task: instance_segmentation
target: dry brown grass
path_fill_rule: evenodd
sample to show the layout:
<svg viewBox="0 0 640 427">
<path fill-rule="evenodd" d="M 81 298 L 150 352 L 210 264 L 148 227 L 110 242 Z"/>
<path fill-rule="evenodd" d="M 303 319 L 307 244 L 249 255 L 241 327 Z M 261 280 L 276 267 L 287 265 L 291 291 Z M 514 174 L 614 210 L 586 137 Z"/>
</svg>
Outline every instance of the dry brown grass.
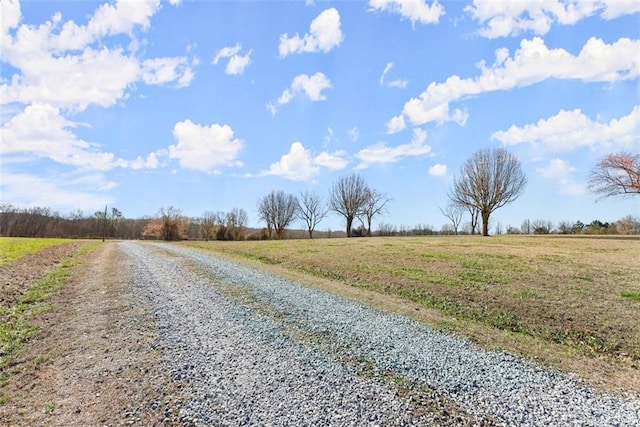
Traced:
<svg viewBox="0 0 640 427">
<path fill-rule="evenodd" d="M 470 338 L 485 347 L 502 349 L 536 359 L 565 371 L 575 372 L 592 384 L 610 390 L 640 393 L 640 301 L 633 297 L 640 294 L 640 239 L 619 237 L 503 236 L 484 238 L 469 236 L 301 240 L 286 241 L 190 243 L 221 254 L 265 267 L 309 285 L 323 288 L 386 310 L 408 315 Z"/>
</svg>

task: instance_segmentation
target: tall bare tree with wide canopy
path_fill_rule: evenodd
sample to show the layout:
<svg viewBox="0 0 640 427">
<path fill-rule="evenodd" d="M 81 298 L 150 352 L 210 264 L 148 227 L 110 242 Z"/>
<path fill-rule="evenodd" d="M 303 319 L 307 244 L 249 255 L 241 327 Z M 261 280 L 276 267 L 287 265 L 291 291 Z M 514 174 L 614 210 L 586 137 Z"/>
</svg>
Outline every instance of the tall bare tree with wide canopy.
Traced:
<svg viewBox="0 0 640 427">
<path fill-rule="evenodd" d="M 272 191 L 268 194 L 260 199 L 259 199 L 257 207 L 260 218 L 266 222 L 270 238 L 272 229 L 275 230 L 277 240 L 283 238 L 285 229 L 296 217 L 298 209 L 298 202 L 295 196 L 291 194 L 287 194 L 282 191 Z"/>
<path fill-rule="evenodd" d="M 329 202 L 329 209 L 343 216 L 346 222 L 346 229 L 347 237 L 351 237 L 352 225 L 353 221 L 362 211 L 363 207 L 369 198 L 369 190 L 363 178 L 356 173 L 342 177 L 336 181 L 330 189 Z"/>
<path fill-rule="evenodd" d="M 453 187 L 450 191 L 449 198 L 455 204 L 477 209 L 480 213 L 483 222 L 482 227 L 482 236 L 488 236 L 489 217 L 497 209 L 517 199 L 522 193 L 526 187 L 527 179 L 516 156 L 501 148 L 482 149 L 475 152 L 463 165 L 458 176 L 454 177 Z"/>
<path fill-rule="evenodd" d="M 619 195 L 627 196 L 635 194 L 640 194 L 640 154 L 633 154 L 626 152 L 618 152 L 620 153 L 611 154 L 604 156 L 591 170 L 588 183 L 588 188 L 593 192 L 600 195 L 600 198 L 604 198 Z"/>
</svg>

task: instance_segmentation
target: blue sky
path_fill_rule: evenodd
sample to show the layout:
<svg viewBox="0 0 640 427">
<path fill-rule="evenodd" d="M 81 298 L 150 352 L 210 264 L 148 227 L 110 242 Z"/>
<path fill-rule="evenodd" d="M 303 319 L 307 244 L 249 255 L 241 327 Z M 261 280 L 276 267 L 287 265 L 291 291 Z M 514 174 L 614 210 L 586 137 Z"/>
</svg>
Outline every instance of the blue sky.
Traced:
<svg viewBox="0 0 640 427">
<path fill-rule="evenodd" d="M 107 205 L 119 208 L 127 218 L 155 214 L 160 207 L 177 206 L 188 216 L 240 207 L 248 211 L 251 225 L 257 226 L 256 200 L 275 189 L 291 193 L 313 190 L 326 199 L 333 181 L 356 171 L 372 187 L 392 197 L 387 214 L 376 221 L 408 226 L 425 223 L 438 229 L 448 221 L 441 213 L 453 177 L 471 154 L 480 148 L 503 147 L 517 155 L 530 182 L 521 198 L 493 213 L 495 224 L 519 226 L 523 219 L 614 221 L 626 215 L 640 215 L 639 197 L 599 200 L 585 189 L 589 170 L 603 154 L 622 150 L 640 152 L 640 1 L 434 1 L 428 0 L 314 1 L 127 1 L 105 2 L 0 0 L 3 32 L 0 43 L 1 201 L 22 207 L 48 206 L 64 214 L 80 209 L 89 214 Z M 331 214 L 318 228 L 343 229 L 343 219 Z"/>
</svg>

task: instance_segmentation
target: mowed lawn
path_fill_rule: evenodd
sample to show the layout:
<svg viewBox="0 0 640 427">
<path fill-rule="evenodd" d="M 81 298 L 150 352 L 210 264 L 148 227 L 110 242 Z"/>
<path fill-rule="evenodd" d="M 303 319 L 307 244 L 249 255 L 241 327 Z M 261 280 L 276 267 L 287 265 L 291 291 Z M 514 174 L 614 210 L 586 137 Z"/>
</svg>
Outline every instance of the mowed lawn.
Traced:
<svg viewBox="0 0 640 427">
<path fill-rule="evenodd" d="M 328 279 L 349 288 L 364 289 L 437 312 L 441 317 L 433 317 L 431 323 L 460 333 L 493 348 L 506 348 L 529 357 L 554 359 L 577 356 L 576 360 L 603 359 L 615 364 L 619 363 L 637 374 L 640 363 L 640 238 L 624 236 L 526 236 L 504 235 L 490 237 L 464 236 L 389 237 L 243 242 L 195 242 L 190 244 L 225 255 L 273 266 L 306 275 Z M 569 364 L 561 367 L 580 371 L 582 367 Z M 509 335 L 511 344 L 505 344 L 504 335 Z"/>
</svg>

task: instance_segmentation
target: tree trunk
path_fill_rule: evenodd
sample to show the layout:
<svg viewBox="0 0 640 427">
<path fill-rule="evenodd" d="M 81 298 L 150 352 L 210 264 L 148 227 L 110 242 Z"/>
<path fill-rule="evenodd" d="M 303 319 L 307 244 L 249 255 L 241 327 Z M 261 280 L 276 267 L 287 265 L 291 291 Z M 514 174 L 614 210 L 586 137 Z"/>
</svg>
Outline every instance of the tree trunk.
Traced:
<svg viewBox="0 0 640 427">
<path fill-rule="evenodd" d="M 347 237 L 352 237 L 351 234 L 352 223 L 354 218 L 350 217 L 347 217 L 346 220 L 346 229 Z"/>
<path fill-rule="evenodd" d="M 482 235 L 485 236 L 489 236 L 488 227 L 489 223 L 489 219 L 490 213 L 488 212 L 482 212 Z"/>
</svg>

